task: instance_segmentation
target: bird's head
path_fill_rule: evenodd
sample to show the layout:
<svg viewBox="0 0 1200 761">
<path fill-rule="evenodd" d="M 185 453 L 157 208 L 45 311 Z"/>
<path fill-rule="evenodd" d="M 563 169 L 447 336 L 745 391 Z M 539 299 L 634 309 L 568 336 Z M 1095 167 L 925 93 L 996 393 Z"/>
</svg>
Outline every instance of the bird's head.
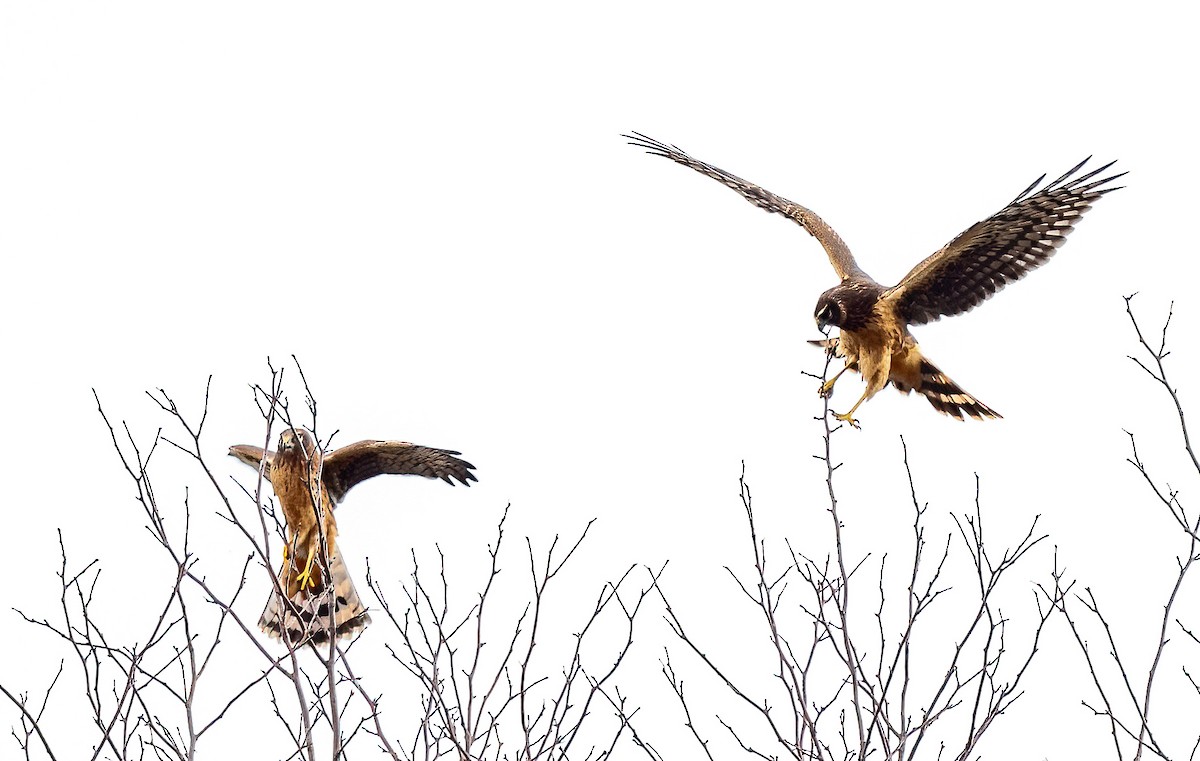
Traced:
<svg viewBox="0 0 1200 761">
<path fill-rule="evenodd" d="M 307 458 L 315 450 L 315 443 L 311 433 L 307 429 L 290 427 L 283 430 L 279 439 L 278 449 L 280 453 L 298 453 Z"/>
<path fill-rule="evenodd" d="M 814 317 L 821 332 L 826 333 L 830 326 L 843 328 L 847 313 L 845 306 L 830 291 L 826 291 L 819 299 L 816 306 Z"/>
</svg>

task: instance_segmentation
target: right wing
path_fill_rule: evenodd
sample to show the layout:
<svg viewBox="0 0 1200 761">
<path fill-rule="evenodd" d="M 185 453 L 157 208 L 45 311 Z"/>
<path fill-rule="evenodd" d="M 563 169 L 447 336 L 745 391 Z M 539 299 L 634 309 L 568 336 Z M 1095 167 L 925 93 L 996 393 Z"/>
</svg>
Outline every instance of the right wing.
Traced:
<svg viewBox="0 0 1200 761">
<path fill-rule="evenodd" d="M 922 324 L 968 311 L 1007 285 L 1020 279 L 1049 260 L 1083 216 L 1102 195 L 1120 189 L 1109 184 L 1126 173 L 1104 175 L 1113 162 L 1079 175 L 1086 163 L 1085 159 L 1056 180 L 1040 187 L 1046 175 L 1038 179 L 1002 210 L 966 230 L 941 249 L 918 264 L 896 285 L 884 294 L 883 299 L 892 302 L 903 319 L 910 324 Z"/>
<path fill-rule="evenodd" d="M 345 446 L 327 454 L 322 464 L 322 478 L 334 502 L 340 502 L 351 488 L 364 480 L 383 474 L 416 475 L 428 478 L 439 478 L 452 485 L 457 481 L 469 487 L 471 481 L 477 480 L 472 471 L 473 465 L 457 457 L 460 452 L 412 444 L 407 442 L 366 440 Z"/>
</svg>

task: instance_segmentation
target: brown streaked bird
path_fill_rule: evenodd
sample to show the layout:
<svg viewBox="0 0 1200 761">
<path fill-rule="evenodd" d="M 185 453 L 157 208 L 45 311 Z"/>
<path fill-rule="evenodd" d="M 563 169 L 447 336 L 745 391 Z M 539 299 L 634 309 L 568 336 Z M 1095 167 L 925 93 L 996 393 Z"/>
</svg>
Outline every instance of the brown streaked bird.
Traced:
<svg viewBox="0 0 1200 761">
<path fill-rule="evenodd" d="M 324 453 L 308 430 L 289 428 L 280 433 L 277 453 L 248 445 L 230 446 L 229 454 L 259 471 L 269 480 L 283 512 L 288 529 L 283 566 L 279 574 L 279 587 L 286 592 L 287 602 L 274 591 L 258 622 L 263 631 L 294 646 L 307 641 L 319 644 L 328 641 L 331 628 L 339 638 L 349 638 L 370 624 L 370 617 L 347 572 L 336 543 L 337 531 L 334 508 L 352 487 L 365 480 L 381 474 L 402 474 L 441 479 L 454 486 L 455 480 L 469 487 L 476 478 L 471 464 L 458 458 L 459 452 L 416 445 L 407 442 L 366 440 Z"/>
<path fill-rule="evenodd" d="M 800 225 L 821 244 L 841 281 L 818 298 L 814 317 L 823 333 L 831 326 L 839 328 L 839 337 L 810 343 L 826 347 L 845 359 L 845 367 L 818 389 L 822 396 L 831 396 L 835 382 L 847 369 L 861 372 L 867 385 L 860 399 L 845 413 L 834 413 L 836 418 L 858 427 L 854 412 L 890 382 L 902 393 L 919 392 L 939 411 L 962 421 L 964 414 L 979 419 L 1002 416 L 967 393 L 926 358 L 908 328 L 968 311 L 1007 285 L 1048 261 L 1083 214 L 1103 195 L 1119 188 L 1108 185 L 1125 172 L 1096 179 L 1116 162 L 1079 174 L 1089 157 L 1055 180 L 1042 186 L 1044 174 L 996 214 L 970 227 L 912 269 L 896 286 L 881 286 L 861 269 L 840 236 L 812 211 L 692 157 L 680 149 L 636 132 L 625 136 L 632 145 L 687 166 L 726 185 L 763 210 L 779 213 Z"/>
</svg>

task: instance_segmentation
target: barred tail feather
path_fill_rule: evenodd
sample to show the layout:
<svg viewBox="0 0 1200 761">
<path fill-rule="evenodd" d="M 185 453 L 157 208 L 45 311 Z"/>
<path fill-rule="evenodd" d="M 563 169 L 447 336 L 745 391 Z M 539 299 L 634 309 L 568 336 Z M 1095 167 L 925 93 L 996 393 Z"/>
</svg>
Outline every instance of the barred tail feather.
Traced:
<svg viewBox="0 0 1200 761">
<path fill-rule="evenodd" d="M 340 640 L 353 637 L 370 623 L 371 619 L 356 590 L 335 544 L 333 556 L 329 567 L 331 584 L 297 591 L 287 603 L 278 592 L 273 592 L 260 618 L 259 627 L 273 639 L 281 639 L 293 646 L 308 642 L 319 645 L 328 642 L 332 616 L 333 629 Z M 286 590 L 287 586 L 283 581 L 287 575 L 297 572 L 287 563 L 281 573 L 281 586 Z"/>
<path fill-rule="evenodd" d="M 960 420 L 964 419 L 964 413 L 975 419 L 1002 418 L 1002 416 L 966 392 L 928 360 L 921 358 L 920 362 L 921 384 L 916 390 L 925 397 L 936 410 Z"/>
</svg>

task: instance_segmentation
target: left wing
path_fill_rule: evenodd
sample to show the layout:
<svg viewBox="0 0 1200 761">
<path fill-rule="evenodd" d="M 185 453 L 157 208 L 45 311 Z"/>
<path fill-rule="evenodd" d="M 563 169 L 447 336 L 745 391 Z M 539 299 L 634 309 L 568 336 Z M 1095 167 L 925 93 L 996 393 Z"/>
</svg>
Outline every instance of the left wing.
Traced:
<svg viewBox="0 0 1200 761">
<path fill-rule="evenodd" d="M 631 145 L 645 149 L 648 153 L 668 158 L 714 179 L 734 190 L 756 206 L 769 212 L 779 213 L 800 225 L 821 244 L 840 279 L 859 278 L 871 279 L 857 264 L 847 245 L 836 232 L 817 215 L 806 207 L 788 200 L 721 169 L 694 158 L 675 146 L 666 144 L 635 131 L 630 135 L 621 135 L 629 140 Z"/>
<path fill-rule="evenodd" d="M 922 324 L 970 310 L 1009 283 L 1014 282 L 1049 260 L 1084 213 L 1103 195 L 1119 188 L 1104 185 L 1124 176 L 1124 172 L 1093 180 L 1095 176 L 1107 170 L 1115 161 L 1077 177 L 1072 176 L 1087 163 L 1089 157 L 1056 180 L 1033 192 L 1045 178 L 1044 174 L 997 214 L 970 227 L 941 249 L 914 267 L 900 282 L 882 295 L 881 302 L 891 302 L 900 316 L 910 324 Z"/>
<path fill-rule="evenodd" d="M 455 486 L 455 480 L 469 487 L 471 481 L 478 481 L 472 471 L 473 465 L 457 457 L 460 452 L 417 445 L 406 442 L 365 440 L 340 448 L 325 455 L 322 467 L 322 478 L 333 501 L 340 502 L 351 488 L 364 480 L 383 474 L 417 475 L 429 478 L 439 478 Z"/>
<path fill-rule="evenodd" d="M 265 457 L 266 465 L 262 468 L 264 478 L 270 480 L 271 466 L 275 452 L 250 445 L 236 445 L 230 447 L 229 454 L 258 471 Z"/>
</svg>

